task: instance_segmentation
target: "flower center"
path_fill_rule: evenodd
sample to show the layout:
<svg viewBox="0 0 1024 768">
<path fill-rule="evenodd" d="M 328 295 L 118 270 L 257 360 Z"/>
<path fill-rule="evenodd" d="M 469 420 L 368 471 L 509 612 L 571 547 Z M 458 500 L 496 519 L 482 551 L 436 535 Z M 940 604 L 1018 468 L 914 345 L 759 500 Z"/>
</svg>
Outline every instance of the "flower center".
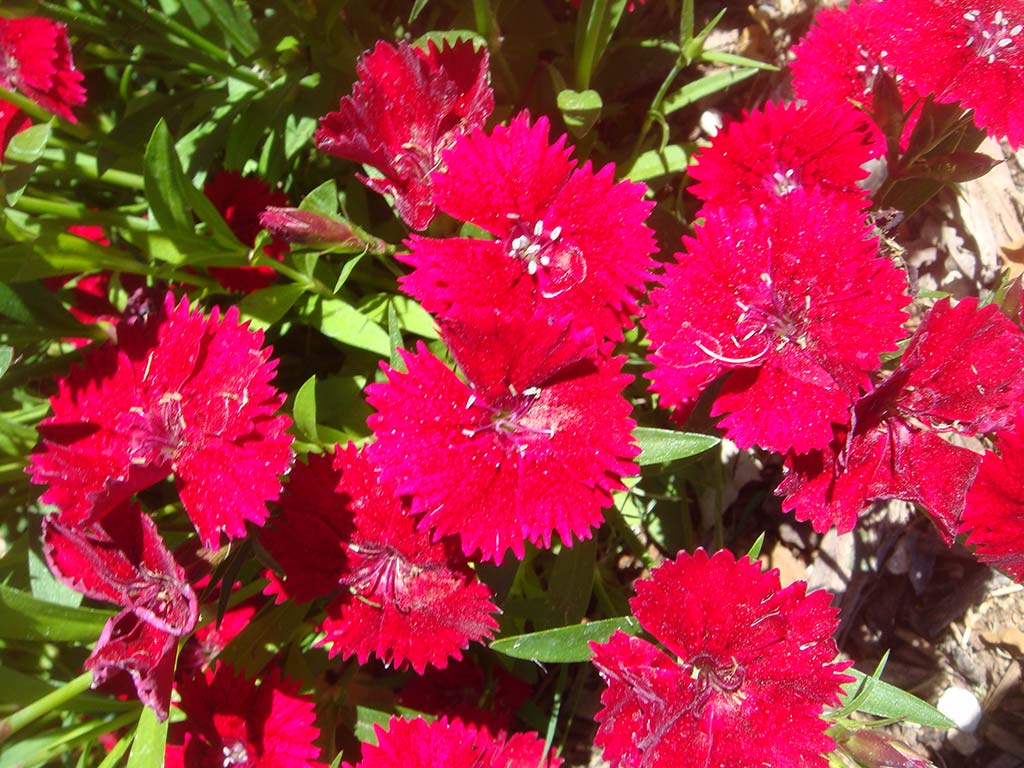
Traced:
<svg viewBox="0 0 1024 768">
<path fill-rule="evenodd" d="M 974 9 L 963 14 L 963 18 L 968 22 L 968 37 L 965 45 L 974 48 L 976 55 L 984 59 L 990 64 L 1002 56 L 1015 50 L 1018 37 L 1024 29 L 1024 25 L 1018 23 L 1012 26 L 1001 9 L 996 11 L 987 24 L 981 11 Z"/>
<path fill-rule="evenodd" d="M 248 766 L 250 762 L 247 746 L 242 740 L 234 740 L 224 744 L 222 748 L 223 761 L 222 764 L 223 768 L 233 768 L 237 766 Z"/>
<path fill-rule="evenodd" d="M 538 436 L 549 440 L 555 433 L 554 426 L 538 417 L 533 411 L 534 406 L 539 399 L 542 391 L 539 387 L 529 387 L 520 393 L 510 384 L 508 396 L 499 398 L 493 403 L 479 401 L 475 395 L 471 395 L 466 405 L 467 410 L 476 406 L 486 412 L 485 418 L 478 426 L 462 429 L 462 434 L 468 437 L 474 437 L 481 433 L 492 430 L 513 443 L 521 455 L 525 453 L 530 442 Z"/>
<path fill-rule="evenodd" d="M 870 97 L 874 89 L 877 78 L 884 72 L 891 76 L 897 84 L 903 81 L 903 75 L 896 73 L 893 67 L 887 64 L 885 60 L 889 55 L 888 50 L 881 50 L 876 56 L 861 45 L 858 50 L 862 63 L 855 67 L 855 71 L 859 74 L 864 85 L 862 93 L 866 97 Z"/>
<path fill-rule="evenodd" d="M 389 603 L 402 613 L 407 613 L 419 606 L 412 587 L 421 573 L 439 568 L 440 564 L 430 563 L 423 565 L 410 562 L 404 555 L 391 545 L 369 541 L 348 544 L 348 551 L 353 557 L 353 566 L 348 575 L 340 577 L 339 582 L 348 587 L 358 600 L 374 607 L 383 608 L 385 603 Z"/>
<path fill-rule="evenodd" d="M 773 193 L 778 197 L 782 197 L 799 188 L 799 183 L 795 177 L 795 171 L 792 167 L 784 171 L 780 170 L 775 171 L 770 178 L 769 185 Z"/>
<path fill-rule="evenodd" d="M 717 694 L 724 698 L 743 699 L 741 688 L 745 679 L 745 670 L 733 656 L 727 663 L 709 654 L 702 653 L 695 656 L 686 664 L 690 669 L 690 676 L 695 689 L 694 697 L 687 708 L 696 718 L 700 718 L 711 698 Z"/>
<path fill-rule="evenodd" d="M 154 462 L 169 462 L 173 466 L 186 442 L 185 435 L 188 426 L 182 411 L 182 395 L 178 392 L 165 392 L 151 409 L 145 409 L 137 406 L 128 409 L 132 419 L 128 428 L 131 434 L 132 445 L 129 451 L 134 464 L 148 464 Z"/>
<path fill-rule="evenodd" d="M 587 276 L 586 262 L 579 248 L 562 240 L 562 226 L 547 227 L 542 219 L 530 226 L 527 222 L 517 221 L 508 237 L 506 248 L 510 257 L 525 262 L 527 273 L 537 278 L 541 293 L 544 298 L 554 298 L 582 282 Z"/>
</svg>

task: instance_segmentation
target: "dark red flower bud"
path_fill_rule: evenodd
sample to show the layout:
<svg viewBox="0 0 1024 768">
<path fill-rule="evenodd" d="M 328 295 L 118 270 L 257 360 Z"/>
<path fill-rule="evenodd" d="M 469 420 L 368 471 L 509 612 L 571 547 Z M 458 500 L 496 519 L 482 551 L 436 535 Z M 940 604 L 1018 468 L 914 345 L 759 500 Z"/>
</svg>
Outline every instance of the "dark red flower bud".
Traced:
<svg viewBox="0 0 1024 768">
<path fill-rule="evenodd" d="M 367 243 L 361 238 L 344 222 L 314 212 L 296 208 L 280 207 L 267 207 L 259 216 L 260 225 L 277 237 L 288 242 L 313 245 L 326 244 L 337 244 L 358 249 L 362 249 Z"/>
</svg>

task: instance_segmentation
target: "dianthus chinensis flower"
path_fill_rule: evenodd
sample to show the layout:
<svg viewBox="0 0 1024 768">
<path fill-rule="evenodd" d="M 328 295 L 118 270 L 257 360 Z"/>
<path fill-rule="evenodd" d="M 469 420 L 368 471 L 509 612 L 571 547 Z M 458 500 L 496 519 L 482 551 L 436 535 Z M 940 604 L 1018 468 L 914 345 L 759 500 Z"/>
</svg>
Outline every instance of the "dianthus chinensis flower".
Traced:
<svg viewBox="0 0 1024 768">
<path fill-rule="evenodd" d="M 362 665 L 372 655 L 399 668 L 407 663 L 421 675 L 427 666 L 444 667 L 450 658 L 458 659 L 469 643 L 490 639 L 497 627 L 490 589 L 478 580 L 460 553 L 454 538 L 432 542 L 429 533 L 416 530 L 393 486 L 385 481 L 365 453 L 350 445 L 333 456 L 311 456 L 308 464 L 297 464 L 280 504 L 284 512 L 260 540 L 284 571 L 284 579 L 272 574 L 269 589 L 281 601 L 290 598 L 303 602 L 325 596 L 330 598 L 322 628 L 330 655 L 355 656 Z"/>
<path fill-rule="evenodd" d="M 11 91 L 20 91 L 42 107 L 72 122 L 77 122 L 71 108 L 86 103 L 86 92 L 82 85 L 83 75 L 74 68 L 65 25 L 45 18 L 37 17 L 0 18 L 0 85 Z"/>
<path fill-rule="evenodd" d="M 0 99 L 0 162 L 2 162 L 8 145 L 11 139 L 16 134 L 29 127 L 31 123 L 28 117 L 16 107 Z"/>
<path fill-rule="evenodd" d="M 890 2 L 883 5 L 892 15 L 893 21 L 899 25 L 898 38 L 891 51 L 896 67 L 921 93 L 935 93 L 938 103 L 959 102 L 966 109 L 973 109 L 975 122 L 996 138 L 1005 136 L 1015 149 L 1024 143 L 1024 100 L 1018 97 L 1024 90 L 1024 5 L 1015 0 L 905 0 L 898 3 Z"/>
<path fill-rule="evenodd" d="M 649 255 L 656 249 L 652 231 L 644 223 L 653 204 L 643 199 L 644 185 L 627 182 L 615 183 L 612 164 L 593 172 L 589 162 L 576 169 L 563 136 L 550 145 L 548 120 L 542 117 L 532 124 L 525 112 L 489 134 L 479 130 L 461 139 L 444 157 L 448 169 L 434 175 L 435 200 L 442 211 L 487 231 L 494 239 L 461 238 L 431 239 L 414 235 L 408 242 L 411 252 L 398 258 L 415 267 L 413 273 L 400 279 L 401 286 L 430 312 L 442 317 L 497 307 L 505 312 L 536 308 L 552 316 L 569 316 L 576 327 L 595 329 L 600 338 L 619 339 L 654 264 Z"/>
<path fill-rule="evenodd" d="M 164 763 L 169 768 L 323 768 L 323 764 L 317 760 L 321 750 L 314 744 L 320 733 L 315 724 L 315 707 L 311 697 L 300 693 L 298 684 L 283 677 L 277 667 L 264 673 L 261 680 L 248 679 L 221 663 L 216 668 L 179 682 L 177 687 L 181 697 L 180 708 L 187 719 L 171 726 Z"/>
<path fill-rule="evenodd" d="M 553 755 L 545 756 L 544 741 L 534 733 L 492 736 L 489 732 L 461 722 L 444 718 L 431 722 L 419 718 L 408 720 L 393 716 L 385 728 L 375 724 L 376 744 L 363 743 L 362 761 L 355 765 L 344 763 L 345 768 L 434 768 L 439 765 L 448 768 L 558 768 L 562 763 L 561 759 Z"/>
<path fill-rule="evenodd" d="M 730 123 L 698 154 L 697 163 L 687 170 L 697 182 L 688 190 L 711 205 L 727 207 L 769 205 L 797 190 L 821 190 L 835 196 L 841 196 L 862 207 L 869 205 L 867 193 L 857 184 L 869 174 L 862 166 L 875 154 L 863 118 L 851 109 L 819 105 L 784 105 L 768 102 L 763 109 L 746 112 L 743 118 Z"/>
<path fill-rule="evenodd" d="M 874 0 L 860 0 L 842 8 L 836 7 L 820 8 L 815 15 L 814 23 L 802 40 L 793 47 L 794 60 L 791 65 L 794 95 L 810 105 L 819 104 L 871 110 L 876 82 L 883 73 L 892 79 L 899 91 L 902 108 L 905 113 L 927 94 L 921 93 L 895 68 L 891 51 L 898 45 L 899 15 L 893 4 Z M 883 135 L 872 129 L 875 134 L 876 152 L 884 155 L 886 147 Z M 916 110 L 905 125 L 903 135 L 908 139 L 916 118 Z"/>
<path fill-rule="evenodd" d="M 285 397 L 270 384 L 276 366 L 261 334 L 239 324 L 238 309 L 233 307 L 222 316 L 217 308 L 208 318 L 184 299 L 175 307 L 173 295 L 167 294 L 162 310 L 143 322 L 120 322 L 117 327 L 118 342 L 87 350 L 82 364 L 58 382 L 58 393 L 50 399 L 53 415 L 40 424 L 41 439 L 28 469 L 34 482 L 48 486 L 40 498 L 59 507 L 62 521 L 71 524 L 98 519 L 119 502 L 173 474 L 183 504 L 205 547 L 218 546 L 222 532 L 232 539 L 246 535 L 245 521 L 262 524 L 267 515 L 266 502 L 277 498 L 281 485 L 279 477 L 289 469 L 292 459 L 289 417 L 276 414 Z"/>
<path fill-rule="evenodd" d="M 701 548 L 691 556 L 685 553 L 654 570 L 650 579 L 638 580 L 631 608 L 643 628 L 665 649 L 643 639 L 618 632 L 605 644 L 592 643 L 593 662 L 609 686 L 601 696 L 596 742 L 615 768 L 669 768 L 679 765 L 683 755 L 687 764 L 718 768 L 758 765 L 824 767 L 829 764 L 824 755 L 835 747 L 820 716 L 824 708 L 838 704 L 842 684 L 853 679 L 841 673 L 849 664 L 836 661 L 837 648 L 832 636 L 837 626 L 837 609 L 830 607 L 831 594 L 820 590 L 807 595 L 804 581 L 782 588 L 777 570 L 763 573 L 758 565 L 722 550 L 709 557 Z"/>
<path fill-rule="evenodd" d="M 996 443 L 998 453 L 988 452 L 983 459 L 976 478 L 967 495 L 959 533 L 967 533 L 967 543 L 975 548 L 975 553 L 980 561 L 1007 572 L 1019 583 L 1024 582 L 1024 437 L 1022 416 L 1018 415 L 1015 429 L 1001 433 Z"/>
<path fill-rule="evenodd" d="M 522 560 L 526 541 L 549 547 L 555 531 L 567 545 L 575 538 L 588 538 L 625 478 L 636 471 L 630 459 L 639 452 L 631 437 L 630 405 L 621 393 L 630 376 L 619 373 L 624 359 L 598 355 L 586 334 L 574 333 L 566 323 L 542 316 L 508 317 L 494 311 L 442 324 L 442 335 L 465 376 L 465 381 L 421 345 L 416 353 L 402 352 L 406 373 L 385 367 L 388 381 L 367 386 L 368 402 L 379 411 L 368 420 L 377 440 L 368 449 L 401 494 L 412 496 L 412 514 L 422 515 L 418 525 L 439 535 L 459 534 L 464 553 L 500 563 L 509 548 Z"/>
<path fill-rule="evenodd" d="M 43 551 L 50 568 L 59 581 L 91 598 L 121 606 L 123 610 L 107 622 L 85 666 L 94 673 L 94 686 L 117 680 L 122 672 L 130 676 L 141 701 L 154 709 L 161 721 L 167 717 L 178 637 L 189 634 L 196 624 L 198 612 L 197 597 L 186 579 L 184 570 L 169 552 L 152 520 L 135 504 L 124 504 L 107 514 L 102 521 L 86 526 L 65 524 L 52 515 L 42 519 Z"/>
<path fill-rule="evenodd" d="M 826 446 L 833 437 L 832 424 L 846 423 L 850 407 L 880 362 L 880 353 L 895 350 L 906 314 L 905 276 L 887 259 L 878 256 L 878 245 L 856 202 L 815 192 L 796 191 L 759 210 L 705 207 L 705 222 L 693 238 L 684 238 L 687 251 L 666 267 L 661 287 L 654 290 L 643 322 L 651 342 L 653 369 L 648 375 L 664 406 L 684 406 L 694 401 L 714 378 L 727 374 L 711 415 L 729 414 L 720 423 L 728 437 L 744 447 L 757 445 L 771 450 L 805 452 Z"/>
<path fill-rule="evenodd" d="M 788 473 L 776 492 L 786 496 L 782 508 L 795 512 L 798 520 L 810 520 L 817 531 L 824 532 L 834 525 L 841 534 L 853 529 L 857 519 L 875 500 L 898 499 L 915 502 L 929 512 L 946 542 L 953 541 L 966 496 L 981 463 L 980 443 L 973 450 L 962 442 L 1009 427 L 1024 402 L 1024 334 L 993 305 L 979 307 L 977 299 L 967 297 L 954 307 L 947 298 L 939 301 L 925 317 L 906 348 L 899 366 L 888 378 L 855 405 L 852 423 L 838 429 L 836 438 L 826 449 L 798 457 L 787 457 Z"/>
<path fill-rule="evenodd" d="M 315 139 L 320 151 L 368 165 L 378 171 L 382 177 L 358 176 L 371 190 L 391 196 L 397 213 L 411 229 L 424 230 L 437 212 L 432 197 L 432 173 L 444 166 L 443 151 L 453 145 L 459 136 L 484 125 L 495 104 L 489 81 L 487 47 L 476 48 L 469 40 L 437 48 L 432 41 L 423 49 L 401 41 L 394 46 L 382 41 L 356 63 L 359 80 L 354 86 L 352 95 L 341 99 L 338 110 L 323 117 Z"/>
</svg>

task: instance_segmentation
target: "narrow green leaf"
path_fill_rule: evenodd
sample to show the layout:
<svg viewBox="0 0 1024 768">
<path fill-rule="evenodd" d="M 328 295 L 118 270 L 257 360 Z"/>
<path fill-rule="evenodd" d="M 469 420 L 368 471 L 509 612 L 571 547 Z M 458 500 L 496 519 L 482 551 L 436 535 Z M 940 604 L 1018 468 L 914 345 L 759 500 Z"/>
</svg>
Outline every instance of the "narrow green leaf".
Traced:
<svg viewBox="0 0 1024 768">
<path fill-rule="evenodd" d="M 310 440 L 314 442 L 319 442 L 317 430 L 316 381 L 316 376 L 314 375 L 305 381 L 296 394 L 293 409 L 293 418 L 298 429 Z"/>
<path fill-rule="evenodd" d="M 548 583 L 547 596 L 551 612 L 551 621 L 549 625 L 557 627 L 576 624 L 584 617 L 591 598 L 594 581 L 594 569 L 597 556 L 597 544 L 595 536 L 585 540 L 576 542 L 570 547 L 563 547 L 556 559 Z"/>
<path fill-rule="evenodd" d="M 35 676 L 22 673 L 8 667 L 0 666 L 0 704 L 23 707 L 59 689 L 60 685 L 54 682 L 40 679 Z M 103 713 L 132 709 L 138 706 L 137 702 L 121 701 L 109 697 L 91 693 L 83 693 L 63 704 L 61 708 L 69 711 Z"/>
<path fill-rule="evenodd" d="M 668 145 L 663 149 L 653 149 L 642 153 L 632 165 L 624 171 L 624 176 L 633 181 L 639 182 L 684 171 L 689 163 L 690 154 L 687 149 L 679 145 Z"/>
<path fill-rule="evenodd" d="M 51 123 L 42 123 L 31 127 L 14 135 L 9 141 L 3 156 L 5 162 L 34 163 L 38 161 L 47 145 L 52 133 Z"/>
<path fill-rule="evenodd" d="M 150 707 L 144 707 L 140 716 L 131 751 L 127 763 L 127 768 L 162 768 L 164 762 L 168 725 L 168 721 L 159 722 L 154 712 Z"/>
<path fill-rule="evenodd" d="M 83 595 L 58 581 L 52 574 L 43 559 L 33 550 L 28 549 L 28 566 L 31 592 L 34 597 L 45 602 L 76 608 L 82 604 Z"/>
<path fill-rule="evenodd" d="M 360 742 L 375 745 L 377 742 L 375 726 L 379 725 L 385 730 L 393 715 L 387 712 L 360 705 L 356 705 L 356 716 L 355 735 Z"/>
<path fill-rule="evenodd" d="M 700 434 L 679 432 L 664 429 L 637 427 L 632 434 L 641 447 L 641 454 L 636 460 L 640 466 L 663 463 L 700 454 L 721 442 L 719 438 Z"/>
<path fill-rule="evenodd" d="M 589 661 L 591 657 L 589 642 L 606 642 L 616 630 L 636 635 L 640 630 L 639 622 L 631 617 L 621 617 L 499 639 L 490 644 L 491 649 L 509 657 L 547 663 L 568 663 Z"/>
<path fill-rule="evenodd" d="M 874 680 L 868 693 L 860 703 L 857 709 L 862 712 L 882 717 L 898 718 L 923 725 L 945 729 L 955 727 L 954 723 L 933 706 L 913 695 L 881 680 Z M 869 684 L 872 678 L 854 669 L 850 669 L 845 672 L 856 677 L 857 681 L 843 686 L 847 697 L 856 695 L 861 686 Z"/>
<path fill-rule="evenodd" d="M 765 533 L 763 531 L 748 551 L 747 556 L 751 562 L 755 561 L 759 558 L 765 539 Z"/>
<path fill-rule="evenodd" d="M 409 25 L 415 21 L 427 4 L 428 0 L 415 0 L 408 21 Z"/>
<path fill-rule="evenodd" d="M 339 199 L 336 181 L 332 178 L 324 182 L 307 194 L 298 206 L 302 210 L 306 210 L 330 217 L 337 215 L 339 208 Z"/>
<path fill-rule="evenodd" d="M 690 105 L 705 97 L 726 89 L 732 85 L 747 79 L 757 73 L 757 69 L 750 68 L 711 73 L 682 87 L 664 100 L 662 108 L 663 114 L 667 115 L 673 112 Z"/>
<path fill-rule="evenodd" d="M 244 297 L 238 306 L 242 317 L 249 320 L 253 329 L 265 329 L 280 320 L 305 292 L 305 288 L 301 285 L 294 283 L 270 286 L 256 291 Z"/>
<path fill-rule="evenodd" d="M 699 58 L 704 61 L 742 67 L 748 67 L 768 71 L 779 71 L 778 67 L 769 63 L 726 52 L 718 51 L 702 51 Z"/>
<path fill-rule="evenodd" d="M 402 366 L 402 359 L 398 350 L 404 347 L 398 317 L 393 301 L 389 301 L 387 307 L 387 326 L 389 337 L 390 350 L 389 351 L 389 364 L 391 368 L 400 371 L 405 370 Z"/>
<path fill-rule="evenodd" d="M 353 306 L 338 298 L 311 297 L 304 308 L 303 320 L 317 329 L 326 336 L 344 344 L 373 352 L 386 359 L 390 353 L 390 339 L 387 332 L 382 326 L 370 319 Z"/>
<path fill-rule="evenodd" d="M 111 613 L 87 608 L 62 606 L 36 599 L 30 595 L 5 585 L 0 585 L 0 638 L 15 640 L 48 641 L 73 641 L 88 642 L 95 641 Z"/>
<path fill-rule="evenodd" d="M 192 214 L 187 201 L 184 176 L 171 134 L 164 120 L 160 119 L 156 125 L 145 150 L 144 179 L 146 197 L 156 222 L 165 229 L 193 232 L 194 227 Z"/>
<path fill-rule="evenodd" d="M 12 364 L 14 351 L 12 346 L 5 345 L 0 345 L 0 379 L 4 376 Z"/>
</svg>

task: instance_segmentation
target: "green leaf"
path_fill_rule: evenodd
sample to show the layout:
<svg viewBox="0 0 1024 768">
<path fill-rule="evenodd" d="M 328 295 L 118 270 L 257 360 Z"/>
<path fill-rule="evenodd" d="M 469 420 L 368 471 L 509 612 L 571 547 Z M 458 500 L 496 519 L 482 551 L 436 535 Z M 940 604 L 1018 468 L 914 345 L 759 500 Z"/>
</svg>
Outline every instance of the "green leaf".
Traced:
<svg viewBox="0 0 1024 768">
<path fill-rule="evenodd" d="M 687 149 L 679 145 L 672 144 L 660 149 L 649 150 L 640 155 L 637 159 L 624 173 L 625 177 L 636 182 L 644 181 L 662 176 L 681 172 L 685 170 L 689 162 L 690 154 Z"/>
<path fill-rule="evenodd" d="M 632 434 L 641 447 L 641 453 L 636 460 L 639 465 L 643 466 L 668 462 L 697 455 L 715 446 L 720 442 L 719 438 L 700 434 L 679 432 L 655 428 L 637 427 Z"/>
<path fill-rule="evenodd" d="M 28 549 L 28 564 L 31 592 L 34 597 L 45 602 L 75 608 L 81 605 L 83 598 L 82 593 L 76 591 L 59 582 L 52 574 L 43 559 L 33 550 Z"/>
<path fill-rule="evenodd" d="M 881 717 L 902 719 L 922 725 L 945 729 L 955 727 L 955 723 L 930 704 L 897 687 L 871 677 L 851 668 L 845 672 L 856 677 L 858 681 L 844 685 L 843 699 L 856 696 L 860 693 L 868 692 L 856 709 L 863 712 Z M 870 684 L 870 688 L 861 688 Z"/>
<path fill-rule="evenodd" d="M 339 210 L 339 199 L 337 185 L 334 179 L 329 179 L 311 191 L 299 204 L 299 209 L 309 211 L 330 217 L 337 215 Z"/>
<path fill-rule="evenodd" d="M 316 376 L 314 375 L 305 381 L 296 394 L 293 409 L 293 418 L 298 429 L 310 440 L 314 442 L 319 442 L 317 427 L 316 382 Z"/>
<path fill-rule="evenodd" d="M 4 162 L 35 163 L 40 159 L 47 145 L 52 133 L 51 123 L 42 123 L 31 127 L 17 134 L 10 139 L 4 154 Z"/>
<path fill-rule="evenodd" d="M 49 641 L 69 641 L 90 642 L 95 641 L 111 614 L 107 612 L 85 608 L 72 608 L 38 600 L 28 594 L 4 585 L 0 585 L 0 638 L 12 640 Z"/>
<path fill-rule="evenodd" d="M 779 71 L 778 67 L 769 63 L 726 52 L 718 51 L 702 51 L 699 57 L 702 61 L 759 69 L 765 71 Z"/>
<path fill-rule="evenodd" d="M 490 648 L 509 657 L 547 663 L 568 663 L 589 661 L 591 657 L 589 642 L 606 642 L 616 630 L 636 635 L 640 630 L 639 622 L 631 617 L 621 617 L 499 639 L 490 644 Z"/>
<path fill-rule="evenodd" d="M 759 557 L 765 540 L 765 534 L 763 531 L 750 548 L 747 554 L 748 559 L 752 562 L 756 561 Z"/>
<path fill-rule="evenodd" d="M 547 596 L 551 611 L 551 621 L 548 626 L 560 627 L 579 623 L 584 617 L 591 598 L 594 581 L 594 571 L 597 554 L 597 544 L 595 536 L 578 542 L 569 547 L 563 547 L 555 560 L 548 583 Z"/>
<path fill-rule="evenodd" d="M 579 138 L 587 134 L 598 120 L 600 116 L 603 104 L 600 94 L 596 91 L 590 89 L 579 92 L 567 88 L 558 93 L 557 104 L 569 131 L 574 137 Z"/>
<path fill-rule="evenodd" d="M 688 106 L 701 99 L 726 89 L 732 85 L 747 79 L 757 73 L 758 69 L 748 68 L 712 73 L 687 84 L 665 99 L 662 106 L 662 112 L 666 115 Z"/>
<path fill-rule="evenodd" d="M 387 326 L 389 337 L 389 364 L 391 368 L 400 371 L 405 370 L 402 366 L 402 359 L 398 349 L 404 348 L 398 316 L 393 301 L 389 301 L 387 305 Z"/>
<path fill-rule="evenodd" d="M 415 0 L 408 20 L 408 24 L 412 24 L 420 14 L 427 4 L 428 0 Z"/>
<path fill-rule="evenodd" d="M 168 721 L 159 722 L 154 712 L 150 707 L 144 707 L 140 716 L 134 740 L 127 764 L 127 768 L 162 768 L 164 762 L 168 725 Z"/>
<path fill-rule="evenodd" d="M 170 132 L 164 120 L 160 119 L 157 123 L 146 147 L 144 165 L 144 182 L 146 197 L 156 222 L 165 229 L 189 232 L 194 230 L 193 217 L 185 190 L 186 181 Z"/>
<path fill-rule="evenodd" d="M 387 359 L 390 353 L 390 339 L 386 330 L 351 305 L 338 298 L 327 299 L 317 296 L 309 299 L 303 310 L 303 321 L 313 326 L 326 336 L 344 344 L 373 352 Z"/>
<path fill-rule="evenodd" d="M 0 704 L 23 707 L 59 689 L 60 685 L 54 682 L 40 679 L 35 676 L 22 673 L 8 667 L 0 666 Z M 69 711 L 83 712 L 108 713 L 115 710 L 129 710 L 138 706 L 137 702 L 121 701 L 97 694 L 85 693 L 77 696 L 60 706 Z"/>
<path fill-rule="evenodd" d="M 378 725 L 386 730 L 393 714 L 361 705 L 356 705 L 356 717 L 355 734 L 357 739 L 362 743 L 367 743 L 373 745 L 377 744 L 376 731 L 374 726 Z"/>
<path fill-rule="evenodd" d="M 244 297 L 239 304 L 239 310 L 243 318 L 250 320 L 250 324 L 253 329 L 265 329 L 280 320 L 305 292 L 305 287 L 295 283 L 271 286 L 256 291 Z"/>
<path fill-rule="evenodd" d="M 7 345 L 0 345 L 0 379 L 4 376 L 12 364 L 14 351 L 12 347 Z"/>
</svg>

